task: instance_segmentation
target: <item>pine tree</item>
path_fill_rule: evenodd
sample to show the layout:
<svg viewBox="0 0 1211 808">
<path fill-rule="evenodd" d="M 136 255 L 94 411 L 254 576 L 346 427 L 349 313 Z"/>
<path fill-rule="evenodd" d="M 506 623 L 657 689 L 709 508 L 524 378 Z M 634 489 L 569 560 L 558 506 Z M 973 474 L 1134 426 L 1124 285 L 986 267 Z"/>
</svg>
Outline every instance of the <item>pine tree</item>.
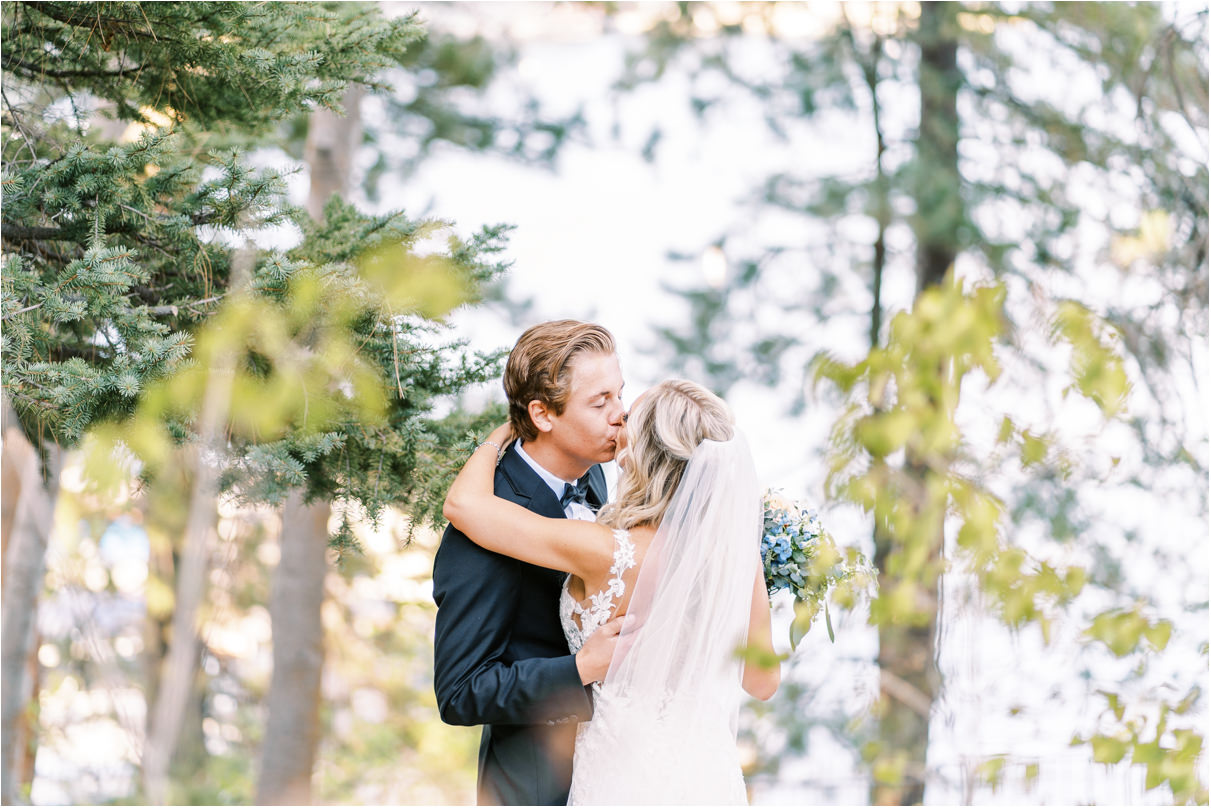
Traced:
<svg viewBox="0 0 1211 808">
<path fill-rule="evenodd" d="M 328 525 L 332 503 L 322 499 L 306 502 L 301 489 L 292 491 L 280 509 L 279 562 L 274 571 L 269 606 L 273 644 L 273 678 L 268 692 L 265 738 L 262 744 L 256 799 L 257 804 L 309 804 L 311 800 L 311 776 L 321 732 L 320 719 L 321 678 L 326 649 L 322 617 L 326 591 Z M 312 220 L 322 219 L 324 203 L 333 196 L 346 197 L 351 182 L 352 167 L 361 138 L 361 86 L 351 84 L 343 99 L 343 116 L 322 108 L 310 114 L 304 157 L 310 177 L 307 210 Z"/>
<path fill-rule="evenodd" d="M 24 432 L 45 459 L 92 434 L 94 470 L 105 466 L 115 437 L 136 454 L 148 484 L 170 471 L 174 448 L 195 438 L 214 359 L 230 356 L 231 394 L 218 451 L 224 462 L 216 486 L 248 501 L 279 502 L 291 491 L 358 504 L 373 514 L 389 504 L 415 503 L 418 519 L 436 514 L 443 478 L 472 423 L 464 416 L 437 423 L 430 414 L 435 401 L 495 373 L 497 356 L 474 354 L 443 336 L 442 314 L 476 296 L 478 286 L 499 273 L 500 228 L 462 240 L 449 235 L 445 254 L 415 256 L 416 241 L 441 236 L 446 225 L 394 215 L 366 216 L 338 200 L 329 203 L 322 226 L 285 203 L 280 176 L 248 167 L 236 146 L 253 144 L 302 108 L 337 107 L 349 83 L 384 91 L 380 78 L 421 36 L 414 18 L 383 19 L 374 6 L 289 3 L 11 3 L 4 6 L 4 176 L 3 245 L 4 391 Z M 24 708 L 20 668 L 29 652 L 9 623 L 32 618 L 40 572 L 27 587 L 5 589 L 4 769 L 5 799 L 14 798 L 15 720 Z M 304 236 L 297 248 L 253 254 L 245 281 L 235 281 L 232 247 L 264 227 L 292 223 Z M 89 122 L 92 110 L 103 107 L 141 133 L 114 143 Z M 29 536 L 31 559 L 44 557 L 46 535 L 14 528 L 12 536 Z"/>
</svg>

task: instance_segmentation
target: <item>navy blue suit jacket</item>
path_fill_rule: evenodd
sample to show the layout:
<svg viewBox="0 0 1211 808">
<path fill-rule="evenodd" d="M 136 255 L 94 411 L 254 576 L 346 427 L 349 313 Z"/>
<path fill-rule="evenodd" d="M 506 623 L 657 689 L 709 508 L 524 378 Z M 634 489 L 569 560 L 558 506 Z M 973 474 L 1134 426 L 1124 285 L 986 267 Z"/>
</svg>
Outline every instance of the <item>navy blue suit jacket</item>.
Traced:
<svg viewBox="0 0 1211 808">
<path fill-rule="evenodd" d="M 434 597 L 438 607 L 435 634 L 435 691 L 442 721 L 456 725 L 484 725 L 479 754 L 478 795 L 479 804 L 534 805 L 566 805 L 571 779 L 571 766 L 576 723 L 591 718 L 591 692 L 583 685 L 559 623 L 558 601 L 565 573 L 531 565 L 481 548 L 451 525 L 446 529 L 436 556 L 433 573 Z M 551 489 L 516 452 L 515 444 L 508 447 L 496 470 L 494 493 L 545 517 L 564 518 L 563 511 Z M 600 466 L 589 471 L 589 503 L 596 508 L 606 501 L 606 485 Z"/>
</svg>

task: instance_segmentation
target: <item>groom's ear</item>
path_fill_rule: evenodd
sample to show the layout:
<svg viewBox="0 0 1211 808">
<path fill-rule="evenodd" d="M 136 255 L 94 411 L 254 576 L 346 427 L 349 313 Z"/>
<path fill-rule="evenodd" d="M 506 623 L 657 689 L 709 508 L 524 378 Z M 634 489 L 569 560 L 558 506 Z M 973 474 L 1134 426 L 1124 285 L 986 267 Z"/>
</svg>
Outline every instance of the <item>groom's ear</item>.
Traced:
<svg viewBox="0 0 1211 808">
<path fill-rule="evenodd" d="M 550 416 L 550 412 L 545 404 L 539 400 L 535 399 L 530 401 L 527 407 L 530 418 L 539 432 L 550 432 L 553 427 Z"/>
</svg>

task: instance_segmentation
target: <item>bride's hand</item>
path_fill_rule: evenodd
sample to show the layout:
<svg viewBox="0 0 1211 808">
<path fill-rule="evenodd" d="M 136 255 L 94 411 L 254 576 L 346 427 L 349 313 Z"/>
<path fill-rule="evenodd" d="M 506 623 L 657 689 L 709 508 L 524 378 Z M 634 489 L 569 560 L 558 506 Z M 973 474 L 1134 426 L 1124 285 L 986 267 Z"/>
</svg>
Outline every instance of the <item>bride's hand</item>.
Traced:
<svg viewBox="0 0 1211 808">
<path fill-rule="evenodd" d="M 591 634 L 575 657 L 577 667 L 582 683 L 586 685 L 603 680 L 608 672 L 619 638 L 623 617 L 617 616 L 602 625 Z"/>
<path fill-rule="evenodd" d="M 506 423 L 495 428 L 488 436 L 484 442 L 492 442 L 499 446 L 501 452 L 513 438 L 512 428 L 510 424 Z"/>
<path fill-rule="evenodd" d="M 495 469 L 512 435 L 511 426 L 505 424 L 496 428 L 473 449 L 448 489 L 443 506 L 443 515 L 455 526 L 466 533 L 465 517 L 469 514 L 482 509 L 485 502 L 494 498 L 494 485 Z M 485 446 L 495 451 L 484 451 Z"/>
</svg>

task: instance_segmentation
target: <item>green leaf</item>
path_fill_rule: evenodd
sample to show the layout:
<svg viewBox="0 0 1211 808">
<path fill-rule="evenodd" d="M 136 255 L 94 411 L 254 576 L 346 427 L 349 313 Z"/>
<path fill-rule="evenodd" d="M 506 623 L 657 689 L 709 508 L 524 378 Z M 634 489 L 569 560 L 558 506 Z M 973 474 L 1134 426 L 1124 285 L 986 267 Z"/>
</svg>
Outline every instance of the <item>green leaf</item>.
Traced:
<svg viewBox="0 0 1211 808">
<path fill-rule="evenodd" d="M 1164 761 L 1167 752 L 1161 747 L 1159 743 L 1154 742 L 1152 743 L 1138 743 L 1134 744 L 1132 759 L 1132 763 L 1152 765 Z"/>
<path fill-rule="evenodd" d="M 1009 416 L 1005 416 L 1002 420 L 997 439 L 997 444 L 1003 444 L 1008 442 L 1012 437 L 1015 431 L 1015 425 Z"/>
<path fill-rule="evenodd" d="M 1125 707 L 1120 700 L 1119 694 L 1107 691 L 1101 691 L 1107 701 L 1109 707 L 1117 720 L 1121 721 L 1124 715 Z"/>
<path fill-rule="evenodd" d="M 1023 466 L 1027 467 L 1042 461 L 1045 458 L 1047 450 L 1047 442 L 1042 438 L 1027 431 L 1022 433 L 1021 461 Z"/>
<path fill-rule="evenodd" d="M 1165 649 L 1170 639 L 1173 627 L 1171 622 L 1167 620 L 1160 620 L 1144 629 L 1144 636 L 1155 651 L 1159 652 Z"/>
<path fill-rule="evenodd" d="M 999 755 L 987 759 L 981 762 L 977 768 L 977 774 L 982 779 L 995 791 L 999 788 L 1003 779 L 1004 768 L 1006 763 L 1005 757 Z"/>
<path fill-rule="evenodd" d="M 876 782 L 885 785 L 897 785 L 903 782 L 908 762 L 908 756 L 906 752 L 898 750 L 890 754 L 884 754 L 875 759 L 872 768 L 872 775 Z"/>
<path fill-rule="evenodd" d="M 1086 635 L 1105 644 L 1116 656 L 1122 657 L 1135 651 L 1148 624 L 1146 618 L 1137 612 L 1112 610 L 1095 616 L 1093 623 L 1086 631 Z"/>
<path fill-rule="evenodd" d="M 1127 742 L 1104 735 L 1095 735 L 1090 741 L 1093 751 L 1093 757 L 1096 762 L 1111 764 L 1121 762 L 1129 747 Z"/>
<path fill-rule="evenodd" d="M 796 599 L 794 603 L 795 616 L 791 623 L 790 630 L 790 640 L 792 649 L 796 649 L 798 644 L 809 631 L 819 609 L 818 605 L 808 601 Z"/>
<path fill-rule="evenodd" d="M 888 455 L 903 447 L 918 426 L 915 419 L 908 413 L 902 410 L 894 410 L 887 413 L 869 416 L 858 423 L 855 432 L 856 436 L 872 455 L 879 457 Z"/>
<path fill-rule="evenodd" d="M 774 652 L 755 645 L 743 645 L 736 649 L 735 656 L 745 662 L 764 669 L 772 669 L 778 666 L 785 657 Z"/>
</svg>

